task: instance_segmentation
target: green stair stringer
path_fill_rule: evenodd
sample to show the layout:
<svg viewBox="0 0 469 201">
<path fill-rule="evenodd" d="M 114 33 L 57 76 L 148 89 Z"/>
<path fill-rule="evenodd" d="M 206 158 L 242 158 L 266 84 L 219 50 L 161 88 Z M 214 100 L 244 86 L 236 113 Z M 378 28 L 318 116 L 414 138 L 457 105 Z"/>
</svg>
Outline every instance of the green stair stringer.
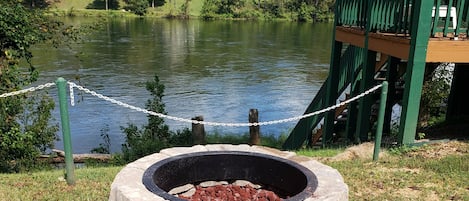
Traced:
<svg viewBox="0 0 469 201">
<path fill-rule="evenodd" d="M 342 93 L 357 75 L 359 75 L 358 71 L 359 72 L 363 63 L 363 52 L 362 48 L 349 45 L 345 50 L 341 57 L 341 62 L 340 76 L 338 88 L 338 94 L 342 94 Z M 295 150 L 300 148 L 304 143 L 312 134 L 313 129 L 319 124 L 324 117 L 324 113 L 322 113 L 317 115 L 306 118 L 301 119 L 296 125 L 284 143 L 282 148 L 286 150 Z M 308 114 L 322 109 L 328 107 L 324 103 L 324 98 L 326 94 L 327 84 L 329 79 L 329 75 L 328 77 L 316 95 L 307 108 L 304 114 Z"/>
</svg>

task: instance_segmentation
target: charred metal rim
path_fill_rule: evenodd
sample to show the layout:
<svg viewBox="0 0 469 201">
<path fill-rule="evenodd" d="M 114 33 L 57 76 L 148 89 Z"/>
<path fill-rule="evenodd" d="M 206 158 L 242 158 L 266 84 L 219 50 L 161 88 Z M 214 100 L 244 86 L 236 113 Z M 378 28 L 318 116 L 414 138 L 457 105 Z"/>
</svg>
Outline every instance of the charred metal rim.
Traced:
<svg viewBox="0 0 469 201">
<path fill-rule="evenodd" d="M 305 167 L 287 159 L 265 154 L 239 151 L 211 151 L 207 152 L 198 152 L 174 156 L 157 162 L 145 170 L 142 181 L 147 189 L 157 195 L 166 199 L 176 201 L 182 201 L 184 200 L 167 193 L 172 188 L 191 183 L 196 184 L 203 181 L 219 181 L 246 180 L 264 186 L 273 191 L 280 196 L 289 201 L 298 200 L 303 200 L 312 196 L 318 185 L 318 181 L 315 174 Z"/>
</svg>

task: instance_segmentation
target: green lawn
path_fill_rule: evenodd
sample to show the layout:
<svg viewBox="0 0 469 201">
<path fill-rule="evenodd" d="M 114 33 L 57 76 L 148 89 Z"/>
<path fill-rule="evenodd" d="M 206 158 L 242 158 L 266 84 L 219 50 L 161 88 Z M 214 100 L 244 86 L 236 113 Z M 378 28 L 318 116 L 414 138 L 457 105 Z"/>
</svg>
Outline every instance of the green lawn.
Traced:
<svg viewBox="0 0 469 201">
<path fill-rule="evenodd" d="M 469 153 L 464 155 L 449 156 L 439 159 L 427 159 L 420 157 L 388 157 L 376 163 L 368 160 L 353 160 L 325 163 L 328 165 L 339 170 L 343 176 L 346 183 L 349 187 L 350 200 L 391 200 L 395 201 L 404 200 L 426 201 L 453 200 L 469 200 Z"/>
<path fill-rule="evenodd" d="M 75 170 L 76 185 L 69 187 L 63 177 L 64 175 L 64 170 L 45 171 L 29 173 L 13 174 L 0 174 L 0 200 L 9 201 L 30 201 L 34 200 L 53 201 L 71 201 L 88 200 L 92 201 L 107 200 L 110 192 L 110 186 L 115 176 L 120 170 L 122 167 L 103 167 L 99 168 L 84 168 Z"/>
<path fill-rule="evenodd" d="M 64 9 L 68 10 L 73 8 L 76 9 L 86 9 L 87 6 L 91 4 L 94 0 L 62 0 L 58 3 L 57 3 L 53 5 L 58 9 Z"/>
<path fill-rule="evenodd" d="M 61 0 L 60 2 L 53 5 L 52 8 L 59 10 L 65 11 L 69 11 L 73 10 L 87 13 L 82 10 L 85 10 L 88 5 L 92 4 L 94 0 Z M 149 15 L 153 15 L 162 16 L 171 12 L 174 14 L 179 12 L 181 6 L 186 0 L 172 0 L 167 2 L 164 6 L 155 8 L 156 9 L 150 8 L 148 9 Z M 203 4 L 203 0 L 193 0 L 189 2 L 189 14 L 192 16 L 199 16 Z M 119 0 L 119 4 L 121 8 L 125 5 L 124 0 Z"/>
</svg>

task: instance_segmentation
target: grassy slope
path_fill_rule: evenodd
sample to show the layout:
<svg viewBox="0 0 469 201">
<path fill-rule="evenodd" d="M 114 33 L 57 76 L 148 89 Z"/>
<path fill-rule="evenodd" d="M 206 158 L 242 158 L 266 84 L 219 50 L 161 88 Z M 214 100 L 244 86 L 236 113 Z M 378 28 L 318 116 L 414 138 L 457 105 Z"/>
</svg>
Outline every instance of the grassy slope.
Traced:
<svg viewBox="0 0 469 201">
<path fill-rule="evenodd" d="M 64 9 L 68 10 L 73 8 L 74 9 L 86 9 L 86 6 L 92 3 L 95 0 L 61 0 L 60 3 L 55 4 L 55 6 L 59 9 Z"/>
<path fill-rule="evenodd" d="M 398 155 L 390 155 L 380 158 L 379 162 L 373 162 L 369 159 L 354 159 L 334 161 L 330 160 L 336 151 L 332 150 L 313 153 L 317 151 L 304 151 L 300 154 L 318 157 L 322 157 L 321 162 L 339 170 L 350 189 L 349 200 L 423 200 L 427 201 L 436 200 L 469 200 L 469 143 L 465 142 L 457 146 L 448 146 L 438 150 L 427 148 L 421 148 L 417 150 L 411 150 L 399 151 Z M 105 168 L 85 168 L 76 170 L 77 185 L 69 187 L 62 178 L 64 171 L 53 171 L 18 174 L 0 174 L 0 200 L 61 200 L 65 201 L 72 200 L 76 201 L 83 200 L 107 200 L 110 190 L 110 186 L 115 176 L 122 167 L 109 167 Z M 444 154 L 445 151 L 451 151 L 451 153 Z M 344 153 L 343 148 L 338 151 Z"/>
<path fill-rule="evenodd" d="M 61 0 L 61 2 L 54 5 L 54 8 L 56 8 L 60 10 L 83 10 L 95 0 Z M 172 0 L 171 3 L 167 3 L 163 6 L 155 9 L 150 8 L 149 11 L 152 12 L 159 14 L 164 14 L 172 12 L 175 13 L 179 12 L 181 6 L 184 2 L 184 0 Z M 192 0 L 189 4 L 189 10 L 190 8 L 189 14 L 192 16 L 199 16 L 203 4 L 203 0 Z M 121 0 L 119 0 L 119 5 L 124 5 L 125 3 Z"/>
</svg>

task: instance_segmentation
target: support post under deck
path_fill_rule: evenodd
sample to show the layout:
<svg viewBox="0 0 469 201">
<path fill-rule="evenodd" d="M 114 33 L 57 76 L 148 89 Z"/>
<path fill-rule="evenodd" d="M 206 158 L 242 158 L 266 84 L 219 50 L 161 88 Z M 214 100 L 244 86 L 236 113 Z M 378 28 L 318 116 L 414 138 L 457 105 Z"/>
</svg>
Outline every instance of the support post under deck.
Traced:
<svg viewBox="0 0 469 201">
<path fill-rule="evenodd" d="M 416 0 L 413 5 L 414 10 L 412 15 L 411 37 L 412 35 L 408 63 L 405 78 L 405 85 L 402 103 L 402 109 L 400 122 L 398 139 L 401 144 L 410 144 L 414 142 L 418 120 L 421 93 L 423 84 L 426 61 L 426 57 L 428 41 L 428 33 L 430 33 L 431 22 L 431 18 L 425 17 L 431 15 L 433 5 L 433 1 L 420 0 Z"/>
</svg>

